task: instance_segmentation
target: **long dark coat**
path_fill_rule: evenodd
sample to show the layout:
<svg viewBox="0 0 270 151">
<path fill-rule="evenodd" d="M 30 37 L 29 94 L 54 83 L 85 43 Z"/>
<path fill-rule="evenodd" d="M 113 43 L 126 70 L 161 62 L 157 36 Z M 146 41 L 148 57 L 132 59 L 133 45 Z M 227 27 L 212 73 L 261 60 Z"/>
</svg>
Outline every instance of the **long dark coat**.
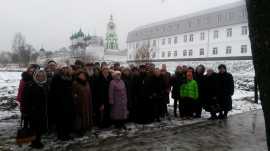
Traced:
<svg viewBox="0 0 270 151">
<path fill-rule="evenodd" d="M 96 89 L 97 94 L 95 94 L 97 98 L 94 100 L 97 102 L 95 102 L 97 118 L 97 123 L 99 127 L 107 127 L 111 125 L 110 117 L 110 113 L 109 96 L 109 85 L 111 80 L 111 76 L 108 76 L 107 80 L 104 76 L 100 75 L 100 76 L 96 84 L 95 85 L 94 89 Z M 99 110 L 102 105 L 104 105 L 104 109 L 103 112 Z"/>
<path fill-rule="evenodd" d="M 153 122 L 154 119 L 153 118 L 154 113 L 153 106 L 153 101 L 154 103 L 153 97 L 155 92 L 154 88 L 155 82 L 153 77 L 155 76 L 149 74 L 149 75 L 144 76 L 142 77 L 141 86 L 141 98 L 138 103 L 139 105 L 140 111 L 138 116 L 139 120 L 138 122 L 144 124 Z"/>
<path fill-rule="evenodd" d="M 24 106 L 25 114 L 27 114 L 30 123 L 30 127 L 35 131 L 36 131 L 37 135 L 39 135 L 47 129 L 47 114 L 48 86 L 47 84 L 39 85 L 32 81 L 28 82 L 27 82 L 24 88 L 24 92 L 22 96 L 22 98 L 25 102 Z"/>
<path fill-rule="evenodd" d="M 73 83 L 72 89 L 73 99 L 74 97 L 75 111 L 75 116 L 76 114 L 75 121 L 75 130 L 82 131 L 84 131 L 90 129 L 93 125 L 92 115 L 93 111 L 91 107 L 92 106 L 91 93 L 90 87 L 88 83 L 88 82 L 83 83 L 77 80 L 76 79 Z"/>
<path fill-rule="evenodd" d="M 183 75 L 178 73 L 175 73 L 171 78 L 170 82 L 172 86 L 172 90 L 171 95 L 173 99 L 179 100 L 180 98 L 180 89 L 181 85 L 185 82 L 185 79 Z"/>
<path fill-rule="evenodd" d="M 219 111 L 218 98 L 218 78 L 216 73 L 212 73 L 214 74 L 205 77 L 205 80 L 204 85 L 205 83 L 204 90 L 204 98 L 202 104 L 203 102 L 203 107 L 206 111 L 213 112 L 213 111 L 217 112 Z"/>
<path fill-rule="evenodd" d="M 233 76 L 229 73 L 225 72 L 224 74 L 219 73 L 218 76 L 218 88 L 219 86 L 218 93 L 218 99 L 221 107 L 223 111 L 228 111 L 232 110 L 232 96 L 234 93 L 234 83 Z"/>
<path fill-rule="evenodd" d="M 55 105 L 57 109 L 57 114 L 55 115 L 57 120 L 56 121 L 58 132 L 59 133 L 66 133 L 70 132 L 72 127 L 71 128 L 74 118 L 74 103 L 72 93 L 72 77 L 65 77 L 64 75 L 60 74 L 56 75 L 55 75 L 53 84 L 51 86 L 52 98 Z"/>
</svg>

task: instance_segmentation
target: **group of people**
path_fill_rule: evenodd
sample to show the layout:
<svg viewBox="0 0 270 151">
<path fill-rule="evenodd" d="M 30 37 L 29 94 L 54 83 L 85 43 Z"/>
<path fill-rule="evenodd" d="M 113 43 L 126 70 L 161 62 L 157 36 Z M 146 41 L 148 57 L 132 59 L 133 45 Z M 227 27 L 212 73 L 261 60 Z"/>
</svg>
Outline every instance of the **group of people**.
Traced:
<svg viewBox="0 0 270 151">
<path fill-rule="evenodd" d="M 42 148 L 41 138 L 42 134 L 46 132 L 50 133 L 55 132 L 60 140 L 66 140 L 71 139 L 71 132 L 82 136 L 94 126 L 102 129 L 111 127 L 113 125 L 119 129 L 126 129 L 125 122 L 132 122 L 144 124 L 160 121 L 169 115 L 167 106 L 170 100 L 170 94 L 174 101 L 174 117 L 179 116 L 184 119 L 197 118 L 201 118 L 202 108 L 211 113 L 211 119 L 224 119 L 232 108 L 232 97 L 234 90 L 234 84 L 232 75 L 227 72 L 225 64 L 219 65 L 217 74 L 210 68 L 205 73 L 205 66 L 199 65 L 196 69 L 186 66 L 177 66 L 173 75 L 167 71 L 165 63 L 160 69 L 151 63 L 138 66 L 122 67 L 118 62 L 110 66 L 105 62 L 99 63 L 85 63 L 77 59 L 74 65 L 69 66 L 57 65 L 56 61 L 50 60 L 43 69 L 36 65 L 30 65 L 25 72 L 22 73 L 22 78 L 20 82 L 17 100 L 20 104 L 20 109 L 25 127 L 29 127 L 35 132 L 36 137 L 31 146 L 35 148 Z"/>
</svg>

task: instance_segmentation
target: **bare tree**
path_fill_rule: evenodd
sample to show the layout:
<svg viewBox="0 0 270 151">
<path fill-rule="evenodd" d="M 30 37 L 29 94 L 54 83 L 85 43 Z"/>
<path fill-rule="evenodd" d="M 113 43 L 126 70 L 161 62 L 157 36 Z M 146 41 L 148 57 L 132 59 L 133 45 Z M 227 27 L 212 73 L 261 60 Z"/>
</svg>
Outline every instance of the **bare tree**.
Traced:
<svg viewBox="0 0 270 151">
<path fill-rule="evenodd" d="M 25 46 L 26 45 L 26 41 L 24 36 L 19 32 L 20 33 L 16 33 L 14 37 L 12 45 L 12 49 L 14 53 L 19 53 L 20 49 L 21 48 Z"/>
<path fill-rule="evenodd" d="M 35 50 L 32 45 L 27 44 L 24 36 L 20 33 L 16 33 L 13 40 L 12 47 L 13 54 L 12 55 L 12 60 L 14 63 L 18 63 L 23 65 L 25 66 L 30 62 L 31 58 L 32 52 L 36 51 Z"/>
<path fill-rule="evenodd" d="M 135 59 L 135 63 L 139 64 L 142 63 L 147 63 L 151 62 L 151 58 L 150 57 L 151 52 L 150 45 L 148 44 L 144 44 L 146 45 L 143 45 L 136 50 L 136 55 L 135 53 L 136 58 Z"/>
<path fill-rule="evenodd" d="M 261 101 L 264 114 L 266 128 L 267 142 L 268 146 L 268 150 L 270 150 L 270 86 L 270 77 L 269 79 L 270 71 L 270 20 L 269 22 L 270 14 L 270 0 L 246 0 L 248 15 L 249 24 L 249 28 L 252 52 L 253 60 L 255 71 L 255 73 L 259 87 Z"/>
</svg>

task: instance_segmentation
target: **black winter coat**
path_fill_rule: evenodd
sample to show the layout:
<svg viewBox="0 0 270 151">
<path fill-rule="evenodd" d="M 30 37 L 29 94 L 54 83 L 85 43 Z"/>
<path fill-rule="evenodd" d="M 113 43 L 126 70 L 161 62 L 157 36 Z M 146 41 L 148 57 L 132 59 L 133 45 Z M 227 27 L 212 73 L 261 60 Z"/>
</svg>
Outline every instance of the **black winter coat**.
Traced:
<svg viewBox="0 0 270 151">
<path fill-rule="evenodd" d="M 171 94 L 173 99 L 180 99 L 180 88 L 183 83 L 184 85 L 185 80 L 184 76 L 182 74 L 176 73 L 174 74 L 176 75 L 173 75 L 170 81 L 170 82 L 172 86 L 172 92 Z"/>
<path fill-rule="evenodd" d="M 27 85 L 25 86 L 23 96 L 22 95 L 24 102 L 25 100 L 25 113 L 27 114 L 31 127 L 39 131 L 47 129 L 47 106 L 48 90 L 48 86 L 49 85 L 45 84 L 41 86 L 32 81 L 29 82 L 25 84 Z"/>
<path fill-rule="evenodd" d="M 204 93 L 204 97 L 203 101 L 205 102 L 202 102 L 203 106 L 206 111 L 211 111 L 212 107 L 216 106 L 215 107 L 217 108 L 218 106 L 217 107 L 218 101 L 218 75 L 215 73 L 211 74 L 213 75 L 207 76 L 206 75 L 205 80 L 204 85 L 205 83 L 204 89 L 205 89 L 204 91 L 205 95 Z M 215 109 L 217 110 L 219 109 Z"/>
<path fill-rule="evenodd" d="M 222 110 L 226 111 L 230 111 L 232 108 L 232 96 L 234 93 L 234 83 L 233 76 L 229 73 L 225 72 L 224 74 L 218 74 L 218 97 Z"/>
<path fill-rule="evenodd" d="M 54 76 L 52 86 L 51 84 L 51 89 L 52 97 L 54 104 L 56 107 L 56 111 L 55 116 L 58 116 L 58 119 L 60 119 L 67 116 L 71 118 L 74 112 L 74 104 L 72 94 L 72 78 L 65 77 L 59 74 Z"/>
</svg>

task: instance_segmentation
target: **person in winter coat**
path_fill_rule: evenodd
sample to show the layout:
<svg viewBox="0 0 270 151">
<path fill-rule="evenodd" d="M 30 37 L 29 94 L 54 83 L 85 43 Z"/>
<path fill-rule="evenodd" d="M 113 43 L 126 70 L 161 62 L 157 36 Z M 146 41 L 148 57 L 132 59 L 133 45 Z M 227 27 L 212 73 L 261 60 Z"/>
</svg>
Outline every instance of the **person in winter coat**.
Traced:
<svg viewBox="0 0 270 151">
<path fill-rule="evenodd" d="M 164 85 L 164 80 L 162 76 L 161 75 L 161 70 L 159 68 L 155 68 L 153 79 L 152 86 L 153 90 L 151 98 L 152 102 L 153 114 L 153 120 L 159 122 L 162 120 L 159 118 L 163 117 L 164 113 L 164 89 L 163 91 Z"/>
<path fill-rule="evenodd" d="M 29 115 L 29 119 L 30 127 L 34 132 L 36 136 L 35 140 L 31 142 L 31 147 L 36 148 L 43 148 L 43 144 L 41 142 L 41 136 L 47 127 L 47 104 L 48 88 L 47 81 L 46 72 L 42 70 L 36 70 L 33 76 L 33 81 L 31 81 L 27 82 L 24 91 L 22 99 L 25 101 L 25 112 Z"/>
<path fill-rule="evenodd" d="M 196 114 L 195 116 L 196 118 L 200 118 L 201 117 L 202 107 L 204 100 L 205 88 L 204 89 L 205 85 L 204 83 L 205 81 L 205 74 L 204 76 L 205 71 L 205 67 L 202 65 L 200 65 L 196 67 L 195 75 L 194 79 L 195 79 L 198 85 L 199 95 L 198 101 L 195 104 L 196 111 L 195 114 Z"/>
<path fill-rule="evenodd" d="M 31 82 L 29 81 L 33 81 L 33 74 L 35 71 L 35 70 L 39 69 L 39 66 L 35 65 L 33 65 L 33 64 L 29 66 L 25 72 L 23 72 L 21 76 L 23 78 L 20 80 L 18 92 L 16 99 L 16 100 L 19 104 L 21 115 L 21 117 L 24 123 L 24 125 L 29 125 L 29 123 L 27 122 L 29 122 L 27 114 L 26 115 L 24 108 L 25 110 L 25 102 L 22 98 L 22 97 L 24 93 L 24 89 L 26 85 L 26 83 Z"/>
<path fill-rule="evenodd" d="M 123 80 L 121 80 L 121 72 L 119 71 L 115 71 L 113 74 L 113 79 L 110 83 L 109 90 L 109 102 L 111 106 L 111 109 L 110 116 L 114 123 L 117 129 L 118 128 L 124 128 L 125 130 L 125 126 L 124 123 L 128 116 L 127 101 L 127 92 L 125 84 Z"/>
<path fill-rule="evenodd" d="M 53 80 L 55 75 L 57 75 L 57 63 L 53 60 L 49 60 L 47 64 L 45 68 L 45 69 L 47 76 L 47 81 L 49 88 L 48 106 L 49 115 L 48 120 L 49 128 L 49 132 L 51 132 L 55 130 L 56 123 L 56 119 L 55 116 L 57 113 L 57 109 L 54 102 L 52 101 L 54 100 L 52 94 L 54 94 L 50 91 L 55 91 L 51 89 L 51 85 L 55 85 L 52 83 L 57 82 Z"/>
<path fill-rule="evenodd" d="M 154 82 L 153 78 L 154 76 L 154 69 L 153 67 L 149 65 L 144 65 L 146 66 L 141 68 L 140 78 L 140 89 L 137 91 L 140 91 L 140 97 L 138 101 L 138 110 L 139 108 L 138 115 L 138 119 L 137 123 L 143 124 L 147 124 L 152 122 L 154 121 L 153 114 L 154 113 L 153 106 L 153 100 L 154 86 L 153 88 Z"/>
<path fill-rule="evenodd" d="M 97 97 L 95 100 L 95 106 L 97 118 L 97 124 L 99 128 L 107 128 L 111 126 L 110 113 L 109 96 L 109 85 L 111 81 L 111 76 L 109 72 L 109 68 L 106 66 L 102 68 L 101 74 L 94 88 L 97 90 Z"/>
<path fill-rule="evenodd" d="M 218 104 L 218 84 L 217 73 L 214 72 L 213 69 L 208 69 L 206 75 L 204 85 L 205 83 L 204 90 L 205 88 L 204 94 L 204 98 L 203 107 L 206 111 L 210 112 L 211 115 L 210 120 L 214 120 L 217 119 L 217 115 L 215 115 L 219 112 L 220 108 Z"/>
<path fill-rule="evenodd" d="M 74 105 L 72 93 L 72 85 L 73 81 L 72 77 L 71 68 L 67 66 L 64 66 L 58 74 L 53 77 L 55 82 L 52 83 L 51 88 L 53 90 L 52 95 L 53 102 L 54 102 L 57 109 L 56 120 L 56 126 L 58 137 L 58 139 L 62 140 L 66 140 L 70 139 L 70 135 L 72 128 L 73 121 L 74 117 L 73 118 L 74 112 Z"/>
<path fill-rule="evenodd" d="M 172 76 L 171 81 L 172 88 L 172 92 L 171 94 L 174 101 L 174 116 L 177 117 L 177 107 L 179 110 L 180 117 L 182 117 L 183 113 L 180 97 L 180 88 L 182 84 L 183 84 L 185 80 L 183 75 L 183 71 L 181 66 L 177 66 L 176 71 L 175 69 L 175 74 Z"/>
<path fill-rule="evenodd" d="M 218 85 L 219 89 L 218 94 L 218 99 L 220 104 L 221 110 L 219 114 L 219 118 L 224 119 L 226 119 L 229 111 L 232 110 L 232 96 L 234 93 L 234 83 L 233 76 L 229 73 L 228 73 L 225 65 L 223 64 L 222 64 L 218 66 L 219 73 L 218 74 Z"/>
<path fill-rule="evenodd" d="M 86 131 L 91 129 L 93 125 L 92 116 L 92 100 L 90 87 L 88 81 L 87 73 L 85 71 L 81 70 L 77 73 L 77 75 L 75 81 L 73 82 L 72 91 L 73 98 L 75 106 L 75 120 L 74 127 L 76 131 L 77 131 L 79 135 L 84 135 L 84 134 Z"/>
<path fill-rule="evenodd" d="M 197 100 L 198 102 L 199 95 L 197 82 L 194 80 L 193 79 L 193 74 L 192 70 L 188 70 L 186 74 L 187 81 L 180 87 L 180 95 L 181 99 L 183 102 L 183 106 L 184 114 L 183 116 L 188 118 L 192 118 L 194 113 L 196 112 L 194 103 L 195 104 Z"/>
<path fill-rule="evenodd" d="M 133 93 L 132 98 L 132 99 L 131 103 L 132 101 L 131 107 L 132 107 L 130 111 L 130 116 L 133 122 L 139 122 L 140 117 L 139 119 L 139 117 L 141 112 L 140 110 L 141 110 L 140 106 L 141 96 L 142 77 L 139 72 L 139 69 L 135 67 L 133 68 L 132 69 L 132 91 L 133 89 L 132 95 Z"/>
<path fill-rule="evenodd" d="M 122 70 L 121 78 L 124 82 L 126 87 L 127 95 L 128 102 L 129 118 L 128 118 L 130 122 L 134 117 L 133 102 L 132 103 L 133 99 L 132 101 L 133 97 L 132 80 L 131 70 L 130 72 L 129 68 L 124 68 L 123 72 Z"/>
<path fill-rule="evenodd" d="M 170 81 L 171 77 L 171 74 L 167 71 L 166 64 L 163 64 L 162 67 L 161 71 L 161 75 L 163 83 L 163 89 L 162 87 L 163 92 L 162 92 L 164 97 L 163 98 L 162 103 L 161 101 L 162 105 L 162 108 L 161 117 L 164 117 L 169 115 L 167 104 L 168 106 L 170 99 L 169 100 L 169 96 L 171 89 Z"/>
</svg>

